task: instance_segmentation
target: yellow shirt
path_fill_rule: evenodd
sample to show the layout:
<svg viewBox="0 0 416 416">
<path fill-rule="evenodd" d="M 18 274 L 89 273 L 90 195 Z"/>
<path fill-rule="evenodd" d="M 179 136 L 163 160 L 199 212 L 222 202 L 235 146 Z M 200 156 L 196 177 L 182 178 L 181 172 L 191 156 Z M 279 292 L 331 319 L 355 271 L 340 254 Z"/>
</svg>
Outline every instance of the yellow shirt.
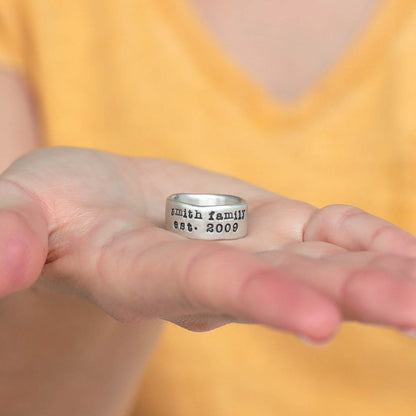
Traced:
<svg viewBox="0 0 416 416">
<path fill-rule="evenodd" d="M 346 203 L 359 206 L 416 233 L 416 3 L 412 0 L 385 0 L 371 22 L 320 83 L 294 104 L 285 104 L 270 97 L 226 56 L 184 3 L 179 0 L 0 0 L 0 65 L 17 68 L 27 76 L 36 94 L 47 144 L 85 146 L 141 156 L 167 157 L 235 175 L 279 193 L 321 206 L 330 203 Z M 309 415 L 415 416 L 416 342 L 392 330 L 347 323 L 332 344 L 323 348 L 315 348 L 304 345 L 289 335 L 254 326 L 232 325 L 204 334 L 189 333 L 172 325 L 168 327 L 146 373 L 142 395 L 134 415 L 149 416 Z"/>
</svg>

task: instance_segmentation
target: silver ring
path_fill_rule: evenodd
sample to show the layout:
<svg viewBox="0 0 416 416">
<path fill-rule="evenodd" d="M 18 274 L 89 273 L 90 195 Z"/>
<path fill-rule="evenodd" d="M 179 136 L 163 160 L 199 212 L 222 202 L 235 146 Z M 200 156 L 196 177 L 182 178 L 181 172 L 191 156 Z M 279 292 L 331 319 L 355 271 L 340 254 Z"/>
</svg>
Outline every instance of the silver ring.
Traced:
<svg viewBox="0 0 416 416">
<path fill-rule="evenodd" d="M 239 197 L 231 195 L 217 194 L 178 193 L 169 196 L 166 200 L 165 221 L 166 229 L 172 231 L 188 238 L 209 240 L 230 239 L 236 239 L 244 237 L 247 233 L 247 204 L 245 200 Z"/>
</svg>

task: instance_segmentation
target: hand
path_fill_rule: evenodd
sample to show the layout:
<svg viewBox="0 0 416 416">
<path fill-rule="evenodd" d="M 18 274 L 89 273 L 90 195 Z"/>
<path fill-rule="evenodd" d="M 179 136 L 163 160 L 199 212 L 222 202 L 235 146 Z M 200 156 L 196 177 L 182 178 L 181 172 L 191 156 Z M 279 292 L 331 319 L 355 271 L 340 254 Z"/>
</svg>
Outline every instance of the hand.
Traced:
<svg viewBox="0 0 416 416">
<path fill-rule="evenodd" d="M 408 329 L 416 327 L 415 238 L 399 228 L 352 206 L 332 205 L 318 209 L 306 203 L 288 199 L 237 179 L 167 160 L 128 157 L 87 149 L 64 147 L 50 147 L 30 152 L 13 163 L 0 177 L 0 297 L 38 283 L 85 298 L 122 322 L 134 322 L 149 318 L 162 318 L 192 330 L 207 330 L 231 322 L 258 323 L 289 331 L 317 342 L 324 341 L 333 336 L 341 320 L 347 319 Z M 164 208 L 166 196 L 177 192 L 199 192 L 235 194 L 247 200 L 249 208 L 249 235 L 243 239 L 223 241 L 191 240 L 164 230 Z"/>
</svg>

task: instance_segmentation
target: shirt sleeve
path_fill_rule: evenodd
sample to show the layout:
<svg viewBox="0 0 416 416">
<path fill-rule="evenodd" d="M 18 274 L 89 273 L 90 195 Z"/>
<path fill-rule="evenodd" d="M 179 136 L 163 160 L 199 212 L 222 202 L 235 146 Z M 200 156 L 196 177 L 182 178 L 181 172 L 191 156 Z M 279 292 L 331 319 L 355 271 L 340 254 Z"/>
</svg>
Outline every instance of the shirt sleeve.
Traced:
<svg viewBox="0 0 416 416">
<path fill-rule="evenodd" d="M 23 70 L 23 64 L 22 41 L 23 36 L 22 25 L 22 20 L 19 11 L 19 4 L 18 0 L 0 0 L 0 68 L 3 67 Z"/>
</svg>

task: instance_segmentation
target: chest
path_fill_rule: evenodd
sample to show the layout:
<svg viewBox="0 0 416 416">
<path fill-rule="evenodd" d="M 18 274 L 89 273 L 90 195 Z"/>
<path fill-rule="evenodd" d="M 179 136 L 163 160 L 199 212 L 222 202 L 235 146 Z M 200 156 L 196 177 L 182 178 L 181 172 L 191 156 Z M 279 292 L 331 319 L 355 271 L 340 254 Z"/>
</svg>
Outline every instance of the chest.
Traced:
<svg viewBox="0 0 416 416">
<path fill-rule="evenodd" d="M 414 115 L 416 84 L 411 82 L 416 71 L 414 24 L 401 34 L 384 29 L 385 38 L 367 39 L 366 53 L 349 61 L 358 63 L 351 70 L 344 67 L 310 98 L 292 106 L 270 99 L 232 65 L 228 65 L 212 44 L 203 37 L 194 22 L 185 11 L 178 9 L 176 1 L 155 1 L 133 10 L 130 2 L 119 3 L 117 20 L 112 14 L 85 13 L 85 23 L 79 26 L 79 13 L 71 19 L 64 13 L 58 23 L 39 26 L 38 39 L 60 39 L 59 48 L 56 43 L 47 48 L 37 47 L 36 85 L 48 144 L 86 146 L 132 155 L 171 158 L 233 175 L 293 198 L 304 200 L 319 206 L 336 202 L 353 204 L 394 221 L 405 219 L 404 210 L 412 215 L 415 210 L 405 206 L 414 193 L 414 153 L 410 146 L 416 127 Z M 388 9 L 388 21 L 392 20 L 397 2 Z M 79 31 L 72 31 L 77 23 Z M 384 47 L 376 53 L 380 43 Z"/>
<path fill-rule="evenodd" d="M 339 58 L 371 20 L 372 16 L 382 0 L 355 0 L 343 1 L 321 0 L 260 0 L 256 1 L 236 0 L 186 0 L 195 10 L 206 27 L 221 47 L 245 70 L 267 90 L 276 97 L 283 100 L 289 100 L 297 98 L 307 91 Z"/>
</svg>

